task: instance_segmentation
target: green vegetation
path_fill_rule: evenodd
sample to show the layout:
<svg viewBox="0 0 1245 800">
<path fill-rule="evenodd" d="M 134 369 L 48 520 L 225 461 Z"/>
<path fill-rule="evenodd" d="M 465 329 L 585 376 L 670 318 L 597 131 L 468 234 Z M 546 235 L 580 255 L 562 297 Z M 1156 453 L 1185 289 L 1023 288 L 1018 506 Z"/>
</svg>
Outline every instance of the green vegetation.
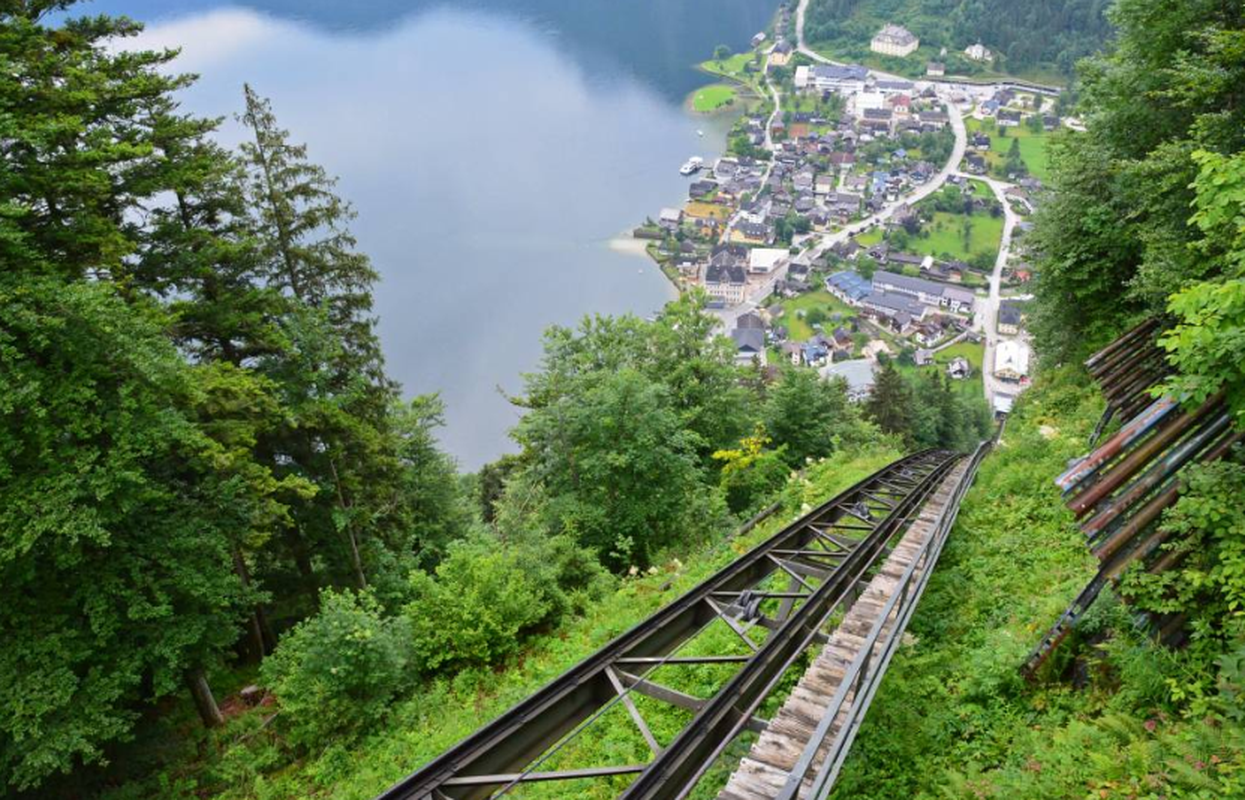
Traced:
<svg viewBox="0 0 1245 800">
<path fill-rule="evenodd" d="M 814 335 L 813 323 L 828 324 L 833 331 L 832 314 L 840 314 L 843 321 L 857 316 L 858 312 L 823 289 L 819 289 L 782 301 L 783 315 L 774 323 L 786 327 L 790 341 L 806 341 Z"/>
<path fill-rule="evenodd" d="M 983 254 L 993 257 L 997 252 L 1001 241 L 1004 218 L 977 211 L 970 216 L 939 211 L 933 214 L 931 220 L 923 226 L 920 234 L 909 238 L 906 249 L 922 254 L 958 260 L 971 263 Z"/>
<path fill-rule="evenodd" d="M 1076 642 L 1065 642 L 1060 662 L 1045 681 L 1027 685 L 1016 672 L 1025 655 L 1094 572 L 1094 564 L 1051 479 L 1080 453 L 1101 409 L 1101 401 L 1077 370 L 1043 375 L 1009 421 L 1002 442 L 984 464 L 909 629 L 911 640 L 895 657 L 841 775 L 834 797 L 849 798 L 935 797 L 1228 797 L 1241 795 L 1245 751 L 1235 690 L 1214 700 L 1198 695 L 1218 679 L 1233 687 L 1239 679 L 1239 654 L 1220 660 L 1168 651 L 1152 643 L 1136 628 L 1126 607 L 1105 596 L 1079 627 Z M 1066 672 L 1079 676 L 1077 687 L 1056 678 Z"/>
<path fill-rule="evenodd" d="M 763 59 L 754 50 L 725 57 L 721 60 L 713 59 L 701 63 L 699 67 L 702 71 L 729 79 L 749 87 L 755 96 L 764 96 L 762 84 L 762 76 Z"/>
<path fill-rule="evenodd" d="M 1020 158 L 1028 174 L 1045 182 L 1049 177 L 1048 149 L 1052 134 L 1044 131 L 1035 131 L 1025 125 L 1002 128 L 990 121 L 966 118 L 966 128 L 969 134 L 984 132 L 991 138 L 990 149 L 982 154 L 986 161 L 991 176 L 1006 181 L 1011 170 L 1006 167 L 1009 152 L 1014 148 L 1018 149 Z M 1005 130 L 1007 135 L 1000 135 Z"/>
<path fill-rule="evenodd" d="M 709 113 L 734 104 L 737 96 L 734 87 L 726 85 L 711 85 L 695 92 L 693 96 L 692 105 L 694 111 L 701 113 Z"/>
<path fill-rule="evenodd" d="M 1233 89 L 1245 83 L 1245 63 L 1236 44 L 1245 25 L 1242 9 L 1198 1 L 1173 6 L 1152 0 L 1121 0 L 1111 15 L 1119 27 L 1119 45 L 1115 53 L 1096 59 L 1084 77 L 1085 117 L 1093 122 L 1086 133 L 1066 133 L 1051 144 L 1051 197 L 1037 213 L 1031 245 L 1039 253 L 1037 307 L 1032 325 L 1040 352 L 1049 359 L 1073 360 L 1143 316 L 1170 310 L 1180 323 L 1168 344 L 1197 395 L 1228 384 L 1239 404 L 1245 396 L 1237 354 L 1245 325 L 1240 288 L 1245 277 L 1239 219 L 1245 204 L 1240 188 L 1245 164 L 1245 113 Z M 1154 64 L 1180 64 L 1156 70 Z"/>
<path fill-rule="evenodd" d="M 352 210 L 249 85 L 241 96 L 243 144 L 229 150 L 215 143 L 216 122 L 182 114 L 173 52 L 122 52 L 115 43 L 140 29 L 125 19 L 62 20 L 69 0 L 36 0 L 0 10 L 0 320 L 0 687 L 0 789 L 6 796 L 271 800 L 300 797 L 370 798 L 817 502 L 914 447 L 969 448 L 990 431 L 990 415 L 974 385 L 886 362 L 863 409 L 810 370 L 741 368 L 696 294 L 672 302 L 653 320 L 597 317 L 547 331 L 542 360 L 512 402 L 525 412 L 512 433 L 521 451 L 462 477 L 435 442 L 443 408 L 435 395 L 406 400 L 385 371 L 372 319 L 373 270 L 351 235 Z M 1046 367 L 985 466 L 838 786 L 839 797 L 1233 797 L 1245 795 L 1245 599 L 1241 456 L 1188 471 L 1180 500 L 1161 520 L 1180 570 L 1132 574 L 1095 606 L 1034 685 L 1021 683 L 1016 667 L 1094 568 L 1051 479 L 1080 452 L 1103 404 L 1079 369 Z M 1195 404 L 1222 390 L 1239 423 L 1245 415 L 1245 104 L 1245 8 L 1211 1 L 1118 0 L 1119 47 L 1086 69 L 1083 114 L 1090 131 L 1050 140 L 1050 185 L 1031 240 L 1039 273 L 1034 331 L 1046 362 L 1070 364 L 1140 318 L 1166 312 L 1171 390 Z M 982 255 L 1000 212 L 977 184 L 929 198 L 930 231 L 895 230 L 896 245 Z M 648 750 L 622 708 L 547 764 L 635 762 Z M 1032 45 L 1006 44 L 1004 32 L 1055 18 L 1041 2 L 998 22 L 1008 64 L 1056 64 L 1084 43 L 1057 25 Z M 1137 608 L 1187 616 L 1190 646 L 1175 652 L 1153 645 L 1133 621 Z M 847 307 L 817 291 L 784 303 L 793 339 Z M 659 678 L 695 695 L 723 685 L 722 664 Z M 667 744 L 690 715 L 640 699 L 659 742 Z M 781 513 L 738 540 L 728 533 L 777 494 Z M 626 777 L 569 788 L 588 798 L 615 796 Z M 981 346 L 960 343 L 938 355 L 939 365 L 962 353 L 980 370 Z M 959 4 L 938 23 L 953 33 L 979 9 Z M 530 797 L 566 797 L 568 785 L 541 785 Z M 1098 5 L 1067 3 L 1065 22 Z M 723 623 L 705 634 L 733 642 Z"/>
<path fill-rule="evenodd" d="M 1064 81 L 1071 77 L 1078 60 L 1099 50 L 1109 38 L 1110 26 L 1104 14 L 1110 0 L 1069 0 L 1065 2 L 1030 2 L 1026 0 L 1002 0 L 993 4 L 953 0 L 811 0 L 806 19 L 806 37 L 811 44 L 830 55 L 914 76 L 923 74 L 927 60 L 944 60 L 949 74 L 984 78 L 1003 73 L 1033 80 Z M 870 40 L 887 22 L 904 25 L 922 40 L 919 50 L 906 58 L 882 57 L 869 51 Z M 963 55 L 964 48 L 981 41 L 997 56 L 993 65 L 972 61 Z M 949 54 L 944 58 L 938 53 L 945 46 Z"/>
<path fill-rule="evenodd" d="M 992 415 L 980 391 L 965 391 L 960 388 L 965 382 L 952 381 L 941 368 L 911 372 L 900 369 L 893 361 L 887 360 L 877 372 L 866 405 L 866 415 L 884 431 L 901 437 L 912 448 L 946 447 L 966 453 L 988 436 L 992 425 Z"/>
</svg>

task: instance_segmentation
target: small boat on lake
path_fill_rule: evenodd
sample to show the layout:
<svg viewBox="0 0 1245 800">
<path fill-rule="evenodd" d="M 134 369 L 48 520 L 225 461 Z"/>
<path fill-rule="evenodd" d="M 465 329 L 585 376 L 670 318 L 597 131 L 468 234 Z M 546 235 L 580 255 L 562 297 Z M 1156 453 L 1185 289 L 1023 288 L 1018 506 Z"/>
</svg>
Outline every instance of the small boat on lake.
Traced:
<svg viewBox="0 0 1245 800">
<path fill-rule="evenodd" d="M 689 176 L 697 172 L 703 168 L 703 159 L 698 156 L 693 156 L 679 169 L 681 175 Z"/>
</svg>

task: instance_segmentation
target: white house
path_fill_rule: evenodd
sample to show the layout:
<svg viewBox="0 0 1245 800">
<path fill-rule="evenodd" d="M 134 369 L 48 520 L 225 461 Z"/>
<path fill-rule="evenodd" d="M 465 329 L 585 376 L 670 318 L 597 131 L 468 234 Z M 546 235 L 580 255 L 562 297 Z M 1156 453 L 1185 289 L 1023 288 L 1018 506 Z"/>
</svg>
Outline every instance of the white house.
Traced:
<svg viewBox="0 0 1245 800">
<path fill-rule="evenodd" d="M 919 39 L 912 33 L 902 26 L 887 23 L 871 41 L 870 49 L 881 54 L 904 57 L 918 49 Z"/>
<path fill-rule="evenodd" d="M 857 119 L 864 118 L 866 110 L 877 109 L 882 109 L 886 107 L 886 98 L 881 92 L 873 91 L 862 91 L 852 95 L 850 100 L 851 112 Z"/>
<path fill-rule="evenodd" d="M 896 293 L 912 298 L 924 305 L 945 308 L 954 313 L 971 313 L 975 300 L 975 295 L 971 291 L 928 280 L 885 271 L 879 270 L 873 274 L 872 285 L 874 292 L 889 293 Z"/>
<path fill-rule="evenodd" d="M 704 286 L 706 291 L 710 296 L 721 300 L 728 306 L 738 305 L 744 301 L 747 283 L 746 272 L 741 266 L 722 266 L 710 265 L 705 272 Z"/>
<path fill-rule="evenodd" d="M 967 57 L 972 60 L 982 62 L 989 62 L 993 60 L 993 53 L 980 43 L 976 43 L 966 48 L 964 52 Z"/>
<path fill-rule="evenodd" d="M 994 374 L 1001 380 L 1019 382 L 1028 375 L 1029 363 L 1029 349 L 1024 343 L 1017 340 L 1002 340 L 996 350 Z"/>
<path fill-rule="evenodd" d="M 788 249 L 776 248 L 752 248 L 749 252 L 749 272 L 755 274 L 770 274 L 789 254 Z"/>
<path fill-rule="evenodd" d="M 830 380 L 836 378 L 843 378 L 847 382 L 849 399 L 855 402 L 861 402 L 867 399 L 874 384 L 875 362 L 869 359 L 860 359 L 848 361 L 842 361 L 820 369 L 820 374 L 823 379 Z"/>
<path fill-rule="evenodd" d="M 868 71 L 865 67 L 856 65 L 816 65 L 811 67 L 797 67 L 795 79 L 797 88 L 810 88 L 820 91 L 835 91 L 847 94 L 864 91 L 868 76 Z"/>
</svg>

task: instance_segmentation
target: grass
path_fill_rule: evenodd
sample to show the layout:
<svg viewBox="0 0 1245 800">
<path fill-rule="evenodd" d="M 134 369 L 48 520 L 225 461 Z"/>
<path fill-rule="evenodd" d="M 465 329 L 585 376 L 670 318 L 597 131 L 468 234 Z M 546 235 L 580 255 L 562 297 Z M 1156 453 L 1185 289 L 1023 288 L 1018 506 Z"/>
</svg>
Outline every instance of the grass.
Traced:
<svg viewBox="0 0 1245 800">
<path fill-rule="evenodd" d="M 1001 241 L 1004 224 L 1004 216 L 995 217 L 983 212 L 974 213 L 971 217 L 945 212 L 935 212 L 930 222 L 924 226 L 920 235 L 910 237 L 905 249 L 916 253 L 938 257 L 948 256 L 953 259 L 968 261 L 977 253 L 997 253 Z M 961 232 L 965 218 L 971 220 L 972 225 L 967 242 Z"/>
<path fill-rule="evenodd" d="M 887 444 L 874 444 L 809 465 L 804 475 L 790 481 L 780 494 L 782 510 L 745 535 L 735 538 L 725 531 L 711 542 L 685 546 L 656 562 L 666 564 L 656 574 L 620 579 L 616 590 L 588 608 L 584 614 L 535 639 L 520 656 L 497 668 L 466 670 L 453 677 L 429 681 L 373 725 L 374 734 L 358 743 L 330 742 L 306 758 L 292 764 L 280 751 L 271 730 L 254 733 L 269 709 L 251 709 L 210 733 L 194 725 L 189 701 L 183 702 L 185 726 L 167 733 L 170 763 L 152 768 L 143 779 L 104 791 L 101 800 L 135 800 L 152 797 L 180 800 L 216 796 L 226 800 L 289 800 L 312 797 L 340 800 L 369 800 L 402 776 L 424 764 L 656 610 L 669 603 L 797 517 L 805 504 L 814 506 L 902 455 Z M 652 757 L 625 711 L 617 707 L 565 751 L 587 763 L 635 763 Z M 591 800 L 614 798 L 632 778 L 623 776 L 613 779 L 533 786 L 521 794 L 525 798 L 562 798 L 570 796 Z M 635 700 L 660 742 L 667 745 L 690 714 L 639 696 Z M 716 664 L 687 670 L 681 678 L 672 667 L 660 679 L 692 694 L 719 684 L 731 674 Z M 703 638 L 734 642 L 734 634 L 719 625 Z M 697 638 L 686 652 L 695 653 L 703 642 Z"/>
<path fill-rule="evenodd" d="M 696 218 L 707 219 L 725 219 L 729 217 L 731 212 L 730 208 L 726 206 L 714 203 L 698 202 L 689 202 L 685 209 L 685 215 Z"/>
<path fill-rule="evenodd" d="M 754 71 L 747 71 L 744 66 L 753 61 L 754 55 L 752 51 L 733 55 L 719 62 L 713 59 L 702 62 L 699 66 L 702 71 L 741 83 L 749 87 L 753 93 L 759 96 L 765 95 L 762 85 L 762 74 L 759 67 Z"/>
<path fill-rule="evenodd" d="M 807 293 L 783 302 L 784 314 L 775 323 L 787 327 L 789 340 L 798 342 L 810 339 L 815 333 L 813 327 L 800 316 L 798 312 L 807 313 L 815 309 L 823 310 L 827 316 L 827 320 L 823 325 L 833 331 L 834 326 L 830 324 L 829 316 L 834 313 L 842 314 L 844 320 L 858 316 L 857 310 L 852 308 L 822 289 Z"/>
<path fill-rule="evenodd" d="M 722 84 L 715 84 L 699 90 L 693 95 L 692 104 L 693 110 L 699 113 L 711 113 L 734 104 L 737 98 L 737 92 L 733 86 Z"/>
<path fill-rule="evenodd" d="M 983 154 L 992 175 L 1001 179 L 1008 178 L 1002 171 L 1002 166 L 1005 161 L 1013 140 L 1019 141 L 1021 158 L 1032 176 L 1044 181 L 1048 179 L 1049 169 L 1047 150 L 1049 137 L 1046 132 L 1034 133 L 1023 122 L 1020 126 L 1008 127 L 1006 136 L 999 135 L 997 126 L 990 134 L 991 141 L 990 150 Z M 969 134 L 987 131 L 984 122 L 975 118 L 967 118 L 966 127 Z"/>
<path fill-rule="evenodd" d="M 869 229 L 869 230 L 854 237 L 858 243 L 867 248 L 880 243 L 883 239 L 884 235 L 884 226 L 877 225 Z"/>
<path fill-rule="evenodd" d="M 973 367 L 975 375 L 979 376 L 984 358 L 984 344 L 963 341 L 944 349 L 935 354 L 935 362 L 944 365 L 959 357 L 965 357 Z"/>
</svg>

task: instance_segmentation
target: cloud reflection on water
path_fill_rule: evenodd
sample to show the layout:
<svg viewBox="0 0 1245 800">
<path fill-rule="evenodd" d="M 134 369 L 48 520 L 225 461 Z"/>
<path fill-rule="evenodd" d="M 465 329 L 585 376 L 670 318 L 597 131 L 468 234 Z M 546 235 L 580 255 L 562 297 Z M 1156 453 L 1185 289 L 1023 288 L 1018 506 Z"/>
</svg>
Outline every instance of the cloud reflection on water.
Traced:
<svg viewBox="0 0 1245 800">
<path fill-rule="evenodd" d="M 495 389 L 520 390 L 519 373 L 537 366 L 541 333 L 549 324 L 572 324 L 585 313 L 651 313 L 673 294 L 649 261 L 609 249 L 606 242 L 618 232 L 682 198 L 686 187 L 675 168 L 692 152 L 710 156 L 721 147 L 726 122 L 698 121 L 627 74 L 588 73 L 557 49 L 557 38 L 514 19 L 442 9 L 413 17 L 382 33 L 337 35 L 240 9 L 223 9 L 149 26 L 140 44 L 184 47 L 178 66 L 203 76 L 185 95 L 185 106 L 200 114 L 231 115 L 239 109 L 244 80 L 271 99 L 281 124 L 341 181 L 340 190 L 357 206 L 356 234 L 383 276 L 376 297 L 388 367 L 409 394 L 440 391 L 446 401 L 448 422 L 442 441 L 466 468 L 474 468 L 508 448 L 505 432 L 518 416 Z M 231 144 L 240 135 L 236 123 L 227 120 L 220 138 Z M 698 140 L 697 125 L 709 134 Z"/>
</svg>

